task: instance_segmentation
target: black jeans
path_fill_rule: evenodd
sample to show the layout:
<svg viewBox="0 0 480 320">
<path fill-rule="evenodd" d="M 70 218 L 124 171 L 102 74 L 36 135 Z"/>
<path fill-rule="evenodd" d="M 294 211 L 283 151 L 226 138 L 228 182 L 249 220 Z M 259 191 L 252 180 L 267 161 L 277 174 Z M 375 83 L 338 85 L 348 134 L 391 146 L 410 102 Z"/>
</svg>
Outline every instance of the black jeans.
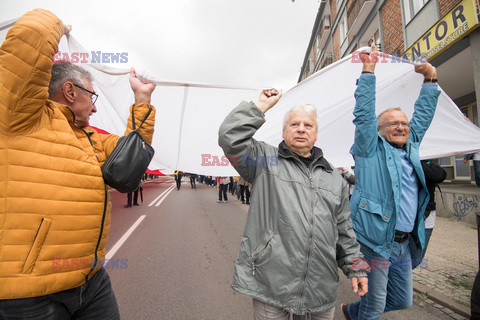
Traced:
<svg viewBox="0 0 480 320">
<path fill-rule="evenodd" d="M 181 178 L 176 179 L 178 178 L 175 179 L 176 181 L 177 190 L 179 190 L 181 186 Z"/>
<path fill-rule="evenodd" d="M 246 203 L 249 203 L 250 199 L 250 195 L 249 186 L 240 185 L 241 201 L 244 202 L 246 198 Z M 244 196 L 245 193 L 245 198 Z"/>
<path fill-rule="evenodd" d="M 111 320 L 121 319 L 120 318 L 117 302 L 112 288 L 109 276 L 105 270 L 101 269 L 89 280 L 84 284 L 79 287 L 44 296 L 29 298 L 0 300 L 0 319 L 8 320 L 13 319 L 40 320 L 65 320 L 69 319 L 82 320 L 98 319 Z"/>
<path fill-rule="evenodd" d="M 138 203 L 138 198 L 139 188 L 133 192 L 133 203 L 137 205 Z M 129 192 L 127 195 L 127 204 L 131 206 L 132 204 L 132 192 Z"/>
</svg>

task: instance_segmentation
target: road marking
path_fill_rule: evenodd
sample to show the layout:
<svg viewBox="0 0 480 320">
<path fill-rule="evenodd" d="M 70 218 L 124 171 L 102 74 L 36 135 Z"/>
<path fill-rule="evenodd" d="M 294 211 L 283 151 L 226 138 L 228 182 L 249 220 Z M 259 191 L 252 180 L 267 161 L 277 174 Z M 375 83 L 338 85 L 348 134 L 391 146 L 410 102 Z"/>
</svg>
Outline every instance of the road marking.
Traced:
<svg viewBox="0 0 480 320">
<path fill-rule="evenodd" d="M 166 198 L 173 190 L 175 186 L 172 185 L 169 189 L 168 188 L 166 194 L 154 205 L 158 207 Z"/>
<path fill-rule="evenodd" d="M 147 215 L 143 215 L 139 217 L 139 218 L 129 229 L 120 239 L 110 250 L 106 255 L 105 258 L 106 259 L 105 263 L 111 259 L 116 252 L 123 244 L 143 220 L 146 216 Z"/>
<path fill-rule="evenodd" d="M 154 205 L 155 202 L 158 202 L 156 201 L 162 197 L 162 196 L 170 190 L 171 191 L 173 189 L 174 185 L 173 185 L 168 189 L 166 190 L 151 202 L 148 206 L 150 206 Z"/>
</svg>

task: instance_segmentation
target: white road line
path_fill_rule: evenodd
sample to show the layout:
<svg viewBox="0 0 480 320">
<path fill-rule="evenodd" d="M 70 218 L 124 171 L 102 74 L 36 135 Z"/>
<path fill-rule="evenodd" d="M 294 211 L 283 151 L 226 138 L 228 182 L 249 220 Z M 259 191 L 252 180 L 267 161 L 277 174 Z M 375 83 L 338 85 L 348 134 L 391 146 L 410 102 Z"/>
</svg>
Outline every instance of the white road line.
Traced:
<svg viewBox="0 0 480 320">
<path fill-rule="evenodd" d="M 113 257 L 113 256 L 116 252 L 123 244 L 143 220 L 146 216 L 142 215 L 137 220 L 130 228 L 120 239 L 110 250 L 105 256 L 106 262 Z"/>
<path fill-rule="evenodd" d="M 170 193 L 173 191 L 174 187 L 173 184 L 168 191 L 158 202 L 155 206 L 157 206 L 158 207 L 166 198 L 169 194 Z"/>
<path fill-rule="evenodd" d="M 174 185 L 173 185 L 168 189 L 166 190 L 151 202 L 148 206 L 150 206 L 154 205 L 155 202 L 157 202 L 157 200 L 161 198 L 164 194 L 174 187 Z"/>
</svg>

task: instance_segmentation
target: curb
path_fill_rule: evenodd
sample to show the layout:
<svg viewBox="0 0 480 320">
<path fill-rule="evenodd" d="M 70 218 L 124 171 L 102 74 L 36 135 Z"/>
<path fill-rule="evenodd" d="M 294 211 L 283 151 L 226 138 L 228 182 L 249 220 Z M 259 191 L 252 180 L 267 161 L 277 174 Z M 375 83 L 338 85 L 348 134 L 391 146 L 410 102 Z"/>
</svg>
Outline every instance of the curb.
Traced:
<svg viewBox="0 0 480 320">
<path fill-rule="evenodd" d="M 453 311 L 458 314 L 467 318 L 470 318 L 470 310 L 465 306 L 455 301 L 451 298 L 432 289 L 424 285 L 414 281 L 413 284 L 413 291 L 426 295 L 430 299 L 443 306 Z"/>
</svg>

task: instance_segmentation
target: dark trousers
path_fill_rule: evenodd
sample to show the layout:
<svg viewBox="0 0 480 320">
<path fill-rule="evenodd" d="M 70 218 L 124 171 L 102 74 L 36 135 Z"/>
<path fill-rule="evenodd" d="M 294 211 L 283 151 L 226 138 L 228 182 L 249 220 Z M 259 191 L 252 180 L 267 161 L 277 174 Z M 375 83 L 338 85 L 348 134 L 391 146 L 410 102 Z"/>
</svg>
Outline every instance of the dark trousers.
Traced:
<svg viewBox="0 0 480 320">
<path fill-rule="evenodd" d="M 127 203 L 130 207 L 132 204 L 132 193 L 133 193 L 133 203 L 136 205 L 138 205 L 138 198 L 139 188 L 137 188 L 134 192 L 130 192 L 127 195 Z"/>
<path fill-rule="evenodd" d="M 475 176 L 475 181 L 478 187 L 480 187 L 480 160 L 474 160 L 473 163 L 474 170 Z"/>
<path fill-rule="evenodd" d="M 195 182 L 195 178 L 194 177 L 190 177 L 190 181 L 191 185 L 192 188 L 196 188 Z"/>
<path fill-rule="evenodd" d="M 223 193 L 223 198 L 226 202 L 228 200 L 227 197 L 227 192 L 228 184 L 219 184 L 219 201 L 222 201 L 222 195 Z"/>
<path fill-rule="evenodd" d="M 479 269 L 475 278 L 471 294 L 471 315 L 470 320 L 479 319 L 480 319 L 480 271 Z"/>
<path fill-rule="evenodd" d="M 176 180 L 176 184 L 178 191 L 180 189 L 181 185 L 181 178 L 177 178 L 174 180 Z"/>
<path fill-rule="evenodd" d="M 104 319 L 110 319 L 115 320 L 120 318 L 117 302 L 112 288 L 109 276 L 105 270 L 101 269 L 89 280 L 84 284 L 79 287 L 44 296 L 29 298 L 0 300 L 0 319 L 51 320 L 56 320 L 73 319 L 77 320 Z"/>
<path fill-rule="evenodd" d="M 250 195 L 249 186 L 240 185 L 241 200 L 243 203 L 246 199 L 246 203 L 249 203 L 250 201 Z M 245 198 L 244 196 L 245 193 Z"/>
</svg>

